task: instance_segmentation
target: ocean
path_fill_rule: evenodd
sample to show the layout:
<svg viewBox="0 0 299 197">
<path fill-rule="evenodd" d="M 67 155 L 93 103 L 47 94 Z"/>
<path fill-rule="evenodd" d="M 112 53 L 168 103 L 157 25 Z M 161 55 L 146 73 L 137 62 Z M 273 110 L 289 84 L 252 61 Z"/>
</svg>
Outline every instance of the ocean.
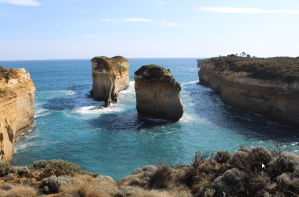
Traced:
<svg viewBox="0 0 299 197">
<path fill-rule="evenodd" d="M 0 65 L 9 68 L 25 68 L 29 73 L 36 87 L 35 98 L 35 121 L 32 129 L 20 136 L 15 144 L 15 152 L 13 156 L 13 165 L 29 165 L 38 160 L 60 159 L 75 163 L 82 167 L 82 170 L 108 175 L 117 180 L 131 174 L 134 169 L 147 165 L 156 165 L 157 161 L 164 162 L 173 165 L 191 163 L 196 151 L 204 152 L 209 151 L 214 153 L 220 150 L 227 150 L 234 153 L 241 144 L 250 148 L 262 145 L 268 148 L 274 148 L 273 140 L 278 140 L 283 143 L 282 150 L 299 154 L 299 129 L 281 125 L 271 121 L 259 115 L 248 112 L 241 111 L 225 105 L 217 94 L 209 87 L 198 84 L 199 79 L 196 58 L 128 58 L 130 82 L 129 88 L 119 93 L 118 102 L 107 109 L 89 110 L 95 106 L 104 105 L 104 103 L 95 101 L 87 96 L 92 88 L 91 59 L 75 60 L 48 60 L 26 61 L 0 61 Z M 136 108 L 136 100 L 134 86 L 134 72 L 144 65 L 155 64 L 170 70 L 174 77 L 181 85 L 181 99 L 184 106 L 184 113 L 182 118 L 177 122 L 148 118 L 138 116 Z"/>
</svg>

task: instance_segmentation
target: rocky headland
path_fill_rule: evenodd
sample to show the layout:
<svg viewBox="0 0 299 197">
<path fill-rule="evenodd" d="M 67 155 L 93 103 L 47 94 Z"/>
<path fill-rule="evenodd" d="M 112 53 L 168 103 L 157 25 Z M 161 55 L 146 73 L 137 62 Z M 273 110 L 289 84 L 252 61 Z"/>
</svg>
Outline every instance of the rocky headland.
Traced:
<svg viewBox="0 0 299 197">
<path fill-rule="evenodd" d="M 201 69 L 198 73 L 201 84 L 207 84 L 221 96 L 222 101 L 226 104 L 239 109 L 253 112 L 264 116 L 273 121 L 280 122 L 278 123 L 299 127 L 299 121 L 298 115 L 299 111 L 299 58 L 282 57 L 266 58 L 260 58 L 240 57 L 232 55 L 228 55 L 227 57 L 218 57 L 212 58 L 206 61 L 201 65 Z"/>
<path fill-rule="evenodd" d="M 92 65 L 93 88 L 91 91 L 91 95 L 95 100 L 100 101 L 104 101 L 106 107 L 110 106 L 110 103 L 116 103 L 118 94 L 120 91 L 126 89 L 129 85 L 129 63 L 127 59 L 123 57 L 119 56 L 114 56 L 116 57 L 109 58 L 105 56 L 98 57 L 94 57 L 91 61 Z"/>
<path fill-rule="evenodd" d="M 35 161 L 29 168 L 25 166 L 13 166 L 8 163 L 0 163 L 0 196 L 7 197 L 11 196 L 26 197 L 35 197 L 39 196 L 56 197 L 125 197 L 129 196 L 144 197 L 199 197 L 234 196 L 238 197 L 251 196 L 257 197 L 274 196 L 279 196 L 290 197 L 299 195 L 299 155 L 287 152 L 281 152 L 281 144 L 277 143 L 273 149 L 267 149 L 261 146 L 257 147 L 252 147 L 251 150 L 246 147 L 242 146 L 233 154 L 227 151 L 218 151 L 214 154 L 209 152 L 196 152 L 192 163 L 188 165 L 181 165 L 172 166 L 158 161 L 156 166 L 149 165 L 136 169 L 129 175 L 115 182 L 110 176 L 106 176 L 81 170 L 81 167 L 76 164 L 61 160 Z"/>
<path fill-rule="evenodd" d="M 164 119 L 174 121 L 178 121 L 182 117 L 183 113 L 183 105 L 181 101 L 180 93 L 181 89 L 180 85 L 173 77 L 169 70 L 167 70 L 162 67 L 155 65 L 147 65 L 143 66 L 134 73 L 135 84 L 136 98 L 136 107 L 139 115 L 146 117 L 150 117 L 160 119 Z"/>
<path fill-rule="evenodd" d="M 199 69 L 204 61 L 209 59 L 210 58 L 206 58 L 204 59 L 197 59 L 197 65 Z"/>
<path fill-rule="evenodd" d="M 8 69 L 0 66 L 0 161 L 5 162 L 9 162 L 12 158 L 14 151 L 14 143 L 17 139 L 20 134 L 27 131 L 31 129 L 32 124 L 34 121 L 35 110 L 34 107 L 34 102 L 35 98 L 34 93 L 36 89 L 32 81 L 28 72 L 26 72 L 24 68 L 20 69 Z"/>
</svg>

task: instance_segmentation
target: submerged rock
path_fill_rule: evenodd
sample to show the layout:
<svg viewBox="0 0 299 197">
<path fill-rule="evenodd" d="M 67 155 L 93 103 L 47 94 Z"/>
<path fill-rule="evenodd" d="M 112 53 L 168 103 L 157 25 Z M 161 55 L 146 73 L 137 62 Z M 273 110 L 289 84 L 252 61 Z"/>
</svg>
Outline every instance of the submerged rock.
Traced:
<svg viewBox="0 0 299 197">
<path fill-rule="evenodd" d="M 146 65 L 137 70 L 134 74 L 135 83 L 136 99 L 137 104 L 136 107 L 139 115 L 149 117 L 174 121 L 178 121 L 182 117 L 183 113 L 183 105 L 181 102 L 180 90 L 181 90 L 180 84 L 175 80 L 169 70 L 166 70 L 165 68 L 155 65 Z"/>
<path fill-rule="evenodd" d="M 127 59 L 123 57 L 119 56 L 114 56 L 116 57 L 109 58 L 105 56 L 101 56 L 99 57 L 95 57 L 91 60 L 92 66 L 93 88 L 91 92 L 91 96 L 98 101 L 105 101 L 105 105 L 106 107 L 110 106 L 110 103 L 116 103 L 118 94 L 120 91 L 126 89 L 129 85 L 129 64 Z"/>
</svg>

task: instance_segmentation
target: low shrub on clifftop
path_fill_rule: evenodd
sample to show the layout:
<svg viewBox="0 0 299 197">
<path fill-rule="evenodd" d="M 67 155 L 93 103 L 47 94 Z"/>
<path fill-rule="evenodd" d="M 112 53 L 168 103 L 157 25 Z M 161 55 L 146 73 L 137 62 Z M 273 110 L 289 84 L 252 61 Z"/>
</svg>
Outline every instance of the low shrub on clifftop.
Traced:
<svg viewBox="0 0 299 197">
<path fill-rule="evenodd" d="M 16 75 L 16 72 L 12 69 L 10 69 L 0 66 L 0 78 L 3 77 L 5 78 L 6 82 L 8 82 L 8 80 L 12 77 Z"/>
<path fill-rule="evenodd" d="M 271 80 L 281 80 L 285 82 L 290 83 L 294 81 L 299 79 L 299 58 L 284 57 L 262 58 L 239 57 L 234 55 L 229 55 L 226 57 L 215 57 L 206 61 L 207 64 L 209 62 L 214 64 L 216 66 L 216 70 L 223 71 L 225 70 L 225 65 L 229 67 L 228 70 L 238 72 L 247 72 L 251 74 L 248 76 L 256 79 Z"/>
<path fill-rule="evenodd" d="M 33 168 L 38 169 L 44 168 L 44 170 L 40 175 L 41 178 L 50 177 L 48 176 L 54 175 L 59 176 L 64 175 L 68 175 L 73 176 L 80 173 L 81 171 L 81 167 L 74 163 L 69 162 L 61 160 L 56 160 L 54 159 L 52 160 L 47 161 L 43 160 L 34 162 L 32 166 Z"/>
</svg>

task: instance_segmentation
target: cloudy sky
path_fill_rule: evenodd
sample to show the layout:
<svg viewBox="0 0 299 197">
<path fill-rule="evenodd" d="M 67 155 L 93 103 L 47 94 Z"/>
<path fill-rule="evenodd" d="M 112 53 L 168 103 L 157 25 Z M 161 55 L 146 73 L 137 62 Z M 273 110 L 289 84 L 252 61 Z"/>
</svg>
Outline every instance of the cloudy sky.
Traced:
<svg viewBox="0 0 299 197">
<path fill-rule="evenodd" d="M 208 1 L 198 0 L 163 0 L 159 1 L 151 0 L 112 0 L 108 1 L 98 0 L 0 0 L 0 60 L 32 60 L 55 59 L 90 59 L 95 56 L 104 55 L 109 57 L 119 55 L 129 58 L 198 57 L 210 57 L 243 52 L 260 57 L 287 56 L 295 57 L 299 55 L 299 0 L 253 0 L 249 1 L 231 0 L 212 0 Z"/>
</svg>

